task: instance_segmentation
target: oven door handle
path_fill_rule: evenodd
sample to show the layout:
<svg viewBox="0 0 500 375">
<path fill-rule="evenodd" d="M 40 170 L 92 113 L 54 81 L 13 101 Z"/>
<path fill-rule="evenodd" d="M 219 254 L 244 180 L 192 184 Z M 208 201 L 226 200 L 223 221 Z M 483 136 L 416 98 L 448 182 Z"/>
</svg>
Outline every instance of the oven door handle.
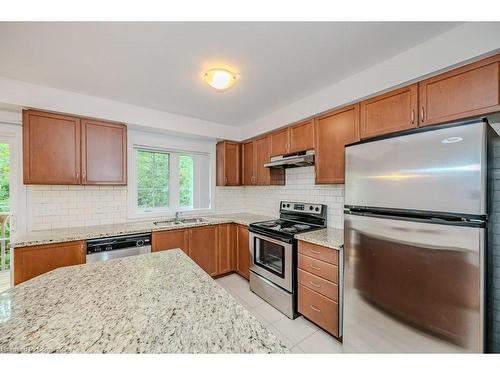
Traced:
<svg viewBox="0 0 500 375">
<path fill-rule="evenodd" d="M 285 243 L 289 244 L 293 243 L 293 238 L 285 237 L 284 237 L 277 235 L 274 237 L 269 237 L 268 233 L 266 233 L 262 232 L 255 228 L 249 228 L 250 233 L 255 235 L 263 239 L 268 240 L 271 242 L 279 244 L 281 243 Z"/>
</svg>

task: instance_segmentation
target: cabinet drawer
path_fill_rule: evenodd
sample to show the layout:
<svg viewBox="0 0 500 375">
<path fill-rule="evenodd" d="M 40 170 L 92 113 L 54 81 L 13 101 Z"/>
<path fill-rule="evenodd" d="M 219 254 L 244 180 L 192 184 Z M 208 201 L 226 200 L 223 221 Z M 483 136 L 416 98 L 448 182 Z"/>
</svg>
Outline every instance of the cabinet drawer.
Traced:
<svg viewBox="0 0 500 375">
<path fill-rule="evenodd" d="M 302 254 L 298 254 L 298 267 L 301 269 L 332 282 L 338 284 L 338 267 L 334 265 L 306 256 Z"/>
<path fill-rule="evenodd" d="M 329 299 L 314 291 L 299 284 L 298 289 L 298 309 L 300 313 L 333 335 L 338 337 L 338 304 L 334 301 Z"/>
<path fill-rule="evenodd" d="M 299 253 L 331 264 L 338 265 L 338 252 L 339 251 L 324 247 L 314 244 L 302 241 L 299 241 L 298 248 Z"/>
<path fill-rule="evenodd" d="M 299 268 L 298 273 L 298 283 L 311 289 L 337 302 L 338 302 L 338 288 L 337 284 L 331 282 L 314 275 Z"/>
</svg>

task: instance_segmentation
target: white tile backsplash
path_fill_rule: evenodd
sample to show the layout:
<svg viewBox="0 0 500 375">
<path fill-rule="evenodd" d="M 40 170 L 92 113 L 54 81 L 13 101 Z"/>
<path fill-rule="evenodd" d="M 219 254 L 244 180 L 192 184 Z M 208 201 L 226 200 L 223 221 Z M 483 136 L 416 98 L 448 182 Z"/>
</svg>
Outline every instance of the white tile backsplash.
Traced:
<svg viewBox="0 0 500 375">
<path fill-rule="evenodd" d="M 27 210 L 29 219 L 28 230 L 39 230 L 92 225 L 119 223 L 129 221 L 127 217 L 127 187 L 63 186 L 34 186 L 28 186 L 28 195 Z M 286 186 L 248 187 L 217 187 L 215 191 L 215 213 L 223 213 L 246 212 L 272 216 L 278 216 L 280 200 L 287 200 L 326 204 L 328 208 L 328 226 L 342 229 L 343 223 L 343 216 L 342 212 L 344 197 L 344 185 L 314 185 L 314 167 L 286 169 Z"/>
</svg>

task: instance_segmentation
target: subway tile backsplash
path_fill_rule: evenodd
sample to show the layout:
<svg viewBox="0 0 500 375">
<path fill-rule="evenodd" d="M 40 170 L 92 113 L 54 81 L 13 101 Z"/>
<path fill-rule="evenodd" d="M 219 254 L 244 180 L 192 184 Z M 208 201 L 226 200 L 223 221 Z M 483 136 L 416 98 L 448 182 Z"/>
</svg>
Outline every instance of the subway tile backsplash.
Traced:
<svg viewBox="0 0 500 375">
<path fill-rule="evenodd" d="M 63 186 L 34 186 L 28 186 L 27 214 L 29 219 L 28 230 L 39 230 L 126 222 L 131 220 L 127 218 L 127 187 Z M 280 200 L 287 200 L 326 204 L 328 208 L 328 226 L 342 229 L 343 223 L 343 216 L 342 212 L 344 197 L 344 185 L 314 185 L 314 167 L 286 169 L 286 186 L 246 187 L 217 187 L 215 193 L 215 213 L 223 213 L 246 212 L 272 216 L 278 216 Z"/>
</svg>

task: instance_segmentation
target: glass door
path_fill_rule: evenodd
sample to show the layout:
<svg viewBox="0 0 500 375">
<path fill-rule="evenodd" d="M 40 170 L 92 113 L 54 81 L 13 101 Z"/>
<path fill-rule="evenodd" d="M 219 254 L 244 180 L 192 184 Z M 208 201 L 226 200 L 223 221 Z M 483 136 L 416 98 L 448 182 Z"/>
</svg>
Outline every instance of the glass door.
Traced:
<svg viewBox="0 0 500 375">
<path fill-rule="evenodd" d="M 10 187 L 10 182 L 11 152 L 9 143 L 3 142 L 0 138 L 0 292 L 10 287 L 10 270 L 11 264 L 10 241 Z"/>
</svg>

